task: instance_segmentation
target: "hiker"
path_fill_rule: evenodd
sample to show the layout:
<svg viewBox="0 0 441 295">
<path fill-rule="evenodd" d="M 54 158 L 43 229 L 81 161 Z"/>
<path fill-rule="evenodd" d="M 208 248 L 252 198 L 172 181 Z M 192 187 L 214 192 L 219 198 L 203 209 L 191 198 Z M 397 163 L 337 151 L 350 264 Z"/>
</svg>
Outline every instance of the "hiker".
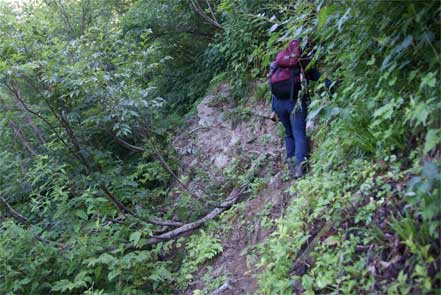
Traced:
<svg viewBox="0 0 441 295">
<path fill-rule="evenodd" d="M 320 77 L 320 73 L 315 69 L 311 69 L 304 71 L 310 58 L 302 56 L 301 44 L 301 40 L 294 40 L 289 43 L 286 49 L 278 53 L 275 61 L 271 62 L 269 78 L 272 97 L 272 109 L 273 113 L 272 118 L 275 119 L 274 112 L 283 124 L 285 131 L 286 160 L 290 171 L 295 179 L 299 178 L 303 176 L 305 162 L 308 151 L 308 144 L 306 134 L 306 128 L 307 106 L 308 96 L 306 90 L 308 80 L 317 81 Z M 331 82 L 326 79 L 325 84 L 329 89 Z"/>
</svg>

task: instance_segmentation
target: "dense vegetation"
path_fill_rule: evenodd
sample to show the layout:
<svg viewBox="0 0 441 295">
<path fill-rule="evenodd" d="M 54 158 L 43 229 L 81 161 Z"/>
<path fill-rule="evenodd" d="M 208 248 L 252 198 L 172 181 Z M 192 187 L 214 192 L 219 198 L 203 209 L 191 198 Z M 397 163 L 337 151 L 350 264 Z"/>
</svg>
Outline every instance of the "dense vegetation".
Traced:
<svg viewBox="0 0 441 295">
<path fill-rule="evenodd" d="M 206 195 L 198 199 L 176 175 L 180 163 L 171 143 L 176 130 L 207 90 L 220 82 L 232 84 L 233 92 L 229 99 L 239 115 L 251 93 L 267 101 L 270 95 L 265 78 L 269 62 L 293 38 L 310 37 L 314 44 L 313 65 L 332 81 L 340 81 L 333 95 L 320 83 L 312 84 L 309 118 L 316 126 L 311 132 L 315 147 L 311 156 L 309 176 L 292 184 L 290 192 L 294 197 L 281 219 L 269 221 L 275 232 L 263 243 L 250 250 L 257 259 L 259 294 L 387 294 L 436 294 L 441 289 L 440 119 L 441 103 L 439 98 L 441 6 L 438 1 L 367 1 L 157 0 L 46 0 L 32 1 L 19 9 L 3 2 L 0 6 L 0 294 L 175 294 L 187 287 L 193 272 L 223 250 L 214 223 L 205 231 L 168 241 L 156 240 L 154 236 L 198 219 L 212 209 L 208 204 L 228 195 L 232 188 L 254 188 L 256 176 L 232 168 L 227 171 L 228 184 L 207 186 Z M 306 272 L 296 267 L 304 260 L 311 266 Z"/>
</svg>

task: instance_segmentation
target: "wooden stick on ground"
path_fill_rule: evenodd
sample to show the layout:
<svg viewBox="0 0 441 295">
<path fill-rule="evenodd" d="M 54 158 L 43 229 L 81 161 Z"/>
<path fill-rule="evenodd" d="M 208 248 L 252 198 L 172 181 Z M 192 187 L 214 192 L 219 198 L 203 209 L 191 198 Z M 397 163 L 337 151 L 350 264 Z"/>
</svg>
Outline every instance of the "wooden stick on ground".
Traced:
<svg viewBox="0 0 441 295">
<path fill-rule="evenodd" d="M 220 206 L 214 209 L 204 217 L 192 223 L 186 224 L 182 226 L 171 231 L 165 233 L 158 236 L 154 236 L 147 240 L 147 245 L 150 245 L 169 240 L 176 238 L 183 234 L 199 227 L 208 221 L 214 218 L 229 208 L 237 202 L 242 195 L 243 192 L 238 190 L 233 190 L 230 196 L 227 200 L 220 204 Z"/>
<path fill-rule="evenodd" d="M 209 293 L 209 295 L 222 295 L 224 291 L 225 291 L 231 288 L 230 282 L 228 279 L 223 285 Z"/>
</svg>

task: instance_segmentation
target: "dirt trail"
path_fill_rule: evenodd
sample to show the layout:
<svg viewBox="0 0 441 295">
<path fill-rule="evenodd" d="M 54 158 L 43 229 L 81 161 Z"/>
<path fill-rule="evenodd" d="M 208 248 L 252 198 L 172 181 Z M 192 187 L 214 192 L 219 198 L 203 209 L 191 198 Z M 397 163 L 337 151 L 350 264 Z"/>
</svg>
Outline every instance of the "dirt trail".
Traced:
<svg viewBox="0 0 441 295">
<path fill-rule="evenodd" d="M 232 229 L 222 237 L 223 253 L 211 261 L 198 271 L 199 278 L 192 282 L 187 290 L 180 294 L 191 295 L 195 289 L 204 289 L 203 275 L 210 269 L 214 277 L 223 276 L 229 280 L 230 287 L 220 293 L 226 295 L 252 294 L 257 290 L 256 270 L 247 258 L 248 252 L 257 244 L 262 242 L 274 229 L 260 226 L 263 215 L 270 219 L 275 219 L 283 213 L 288 197 L 286 191 L 288 183 L 282 181 L 284 149 L 275 123 L 258 115 L 268 115 L 270 108 L 264 101 L 250 101 L 249 109 L 253 112 L 249 120 L 245 120 L 233 126 L 230 120 L 224 119 L 231 109 L 226 99 L 230 90 L 227 85 L 222 85 L 215 94 L 206 96 L 198 106 L 196 115 L 189 119 L 189 127 L 175 138 L 174 145 L 180 155 L 183 173 L 188 176 L 193 171 L 205 171 L 209 176 L 210 181 L 221 183 L 225 179 L 224 170 L 234 159 L 250 159 L 259 155 L 265 155 L 268 164 L 258 172 L 265 177 L 265 187 L 256 196 L 245 200 L 245 208 L 240 219 L 231 223 Z M 195 178 L 189 180 L 188 185 L 193 192 L 201 193 L 207 183 Z"/>
</svg>

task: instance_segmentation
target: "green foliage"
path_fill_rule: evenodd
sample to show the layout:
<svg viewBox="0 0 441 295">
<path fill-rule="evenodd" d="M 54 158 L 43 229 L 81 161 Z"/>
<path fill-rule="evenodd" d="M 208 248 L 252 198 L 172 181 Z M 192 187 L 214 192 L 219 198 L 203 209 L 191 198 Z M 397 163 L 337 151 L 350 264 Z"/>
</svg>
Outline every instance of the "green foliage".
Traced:
<svg viewBox="0 0 441 295">
<path fill-rule="evenodd" d="M 170 65 L 166 50 L 154 42 L 147 26 L 141 35 L 127 33 L 125 23 L 138 7 L 129 1 L 78 1 L 70 2 L 58 0 L 26 5 L 22 10 L 14 11 L 1 3 L 0 44 L 1 146 L 3 150 L 1 156 L 0 196 L 29 221 L 30 225 L 20 224 L 7 220 L 0 225 L 1 265 L 8 265 L 0 270 L 0 293 L 46 294 L 51 293 L 128 294 L 146 293 L 172 294 L 175 267 L 173 261 L 160 261 L 159 255 L 167 255 L 170 246 L 146 247 L 146 240 L 161 227 L 142 222 L 122 213 L 109 199 L 108 195 L 102 188 L 104 184 L 111 194 L 144 220 L 162 215 L 158 208 L 169 205 L 165 199 L 171 177 L 158 160 L 158 151 L 172 169 L 177 168 L 174 153 L 169 149 L 170 131 L 179 121 L 174 114 L 170 114 L 171 104 L 161 97 L 171 89 L 160 86 L 167 80 L 157 78 L 158 70 Z M 115 136 L 145 148 L 145 153 L 136 155 L 116 144 Z M 177 66 L 180 72 L 189 62 Z M 18 127 L 14 130 L 9 130 L 12 123 Z M 0 210 L 7 213 L 6 207 L 2 204 Z M 148 145 L 142 144 L 148 138 Z"/>
<path fill-rule="evenodd" d="M 208 83 L 213 75 L 211 69 L 203 66 L 204 52 L 214 33 L 211 28 L 202 22 L 200 17 L 193 13 L 188 3 L 177 0 L 162 0 L 158 1 L 137 1 L 122 19 L 122 29 L 124 33 L 132 36 L 141 47 L 145 46 L 151 43 L 155 49 L 152 56 L 145 58 L 150 64 L 146 67 L 152 70 L 146 74 L 159 93 L 169 102 L 172 110 L 176 109 L 182 114 L 190 108 L 192 103 L 205 94 Z"/>
<path fill-rule="evenodd" d="M 245 93 L 249 90 L 247 86 L 250 80 L 259 76 L 268 63 L 267 55 L 265 52 L 265 42 L 267 35 L 266 31 L 270 25 L 259 17 L 261 13 L 270 13 L 272 9 L 266 8 L 268 1 L 240 1 L 232 0 L 230 1 L 221 1 L 218 8 L 224 19 L 223 25 L 224 31 L 217 36 L 218 41 L 210 45 L 210 49 L 207 52 L 209 65 L 219 72 L 225 72 L 232 84 L 233 88 L 233 94 L 239 97 L 243 97 Z M 218 65 L 226 65 L 221 67 Z"/>
<path fill-rule="evenodd" d="M 193 275 L 203 264 L 212 259 L 219 254 L 222 253 L 223 249 L 219 239 L 208 234 L 202 229 L 199 234 L 191 236 L 189 240 L 186 245 L 186 249 L 188 252 L 181 266 L 180 270 L 180 274 L 177 280 L 177 283 L 180 288 L 185 289 L 192 280 L 193 279 Z"/>
<path fill-rule="evenodd" d="M 426 153 L 433 149 L 437 141 L 434 131 L 430 131 L 426 126 L 438 126 L 434 114 L 440 111 L 436 101 L 435 77 L 439 67 L 439 59 L 433 48 L 440 45 L 435 39 L 436 30 L 431 19 L 436 10 L 431 3 L 408 3 L 402 6 L 385 2 L 369 3 L 365 2 L 351 8 L 343 4 L 323 6 L 319 14 L 320 28 L 315 35 L 320 43 L 317 47 L 318 58 L 328 65 L 337 65 L 328 70 L 337 74 L 342 81 L 337 94 L 331 102 L 315 104 L 321 107 L 322 119 L 331 123 L 330 133 L 326 134 L 327 138 L 331 137 L 347 148 L 347 152 L 332 157 L 341 158 L 350 153 L 372 154 L 381 157 L 389 153 L 406 152 L 418 146 L 408 139 L 420 140 L 421 133 L 430 135 L 425 149 Z M 393 14 L 384 15 L 379 11 L 394 11 Z"/>
<path fill-rule="evenodd" d="M 439 219 L 441 216 L 441 209 L 438 205 L 441 201 L 440 197 L 439 184 L 441 180 L 441 175 L 439 171 L 439 163 L 428 161 L 426 161 L 421 170 L 421 176 L 414 176 L 409 183 L 407 195 L 407 201 L 414 211 L 413 214 L 418 218 L 422 218 L 423 221 L 430 222 L 430 234 L 432 238 L 439 239 L 440 227 Z"/>
<path fill-rule="evenodd" d="M 113 0 L 31 1 L 18 11 L 0 3 L 0 192 L 1 202 L 0 247 L 0 293 L 35 294 L 172 294 L 187 287 L 195 273 L 223 251 L 219 232 L 232 230 L 231 223 L 238 222 L 246 205 L 238 204 L 222 215 L 222 226 L 210 224 L 207 229 L 179 241 L 147 246 L 148 238 L 164 228 L 137 219 L 116 206 L 112 196 L 144 220 L 160 217 L 190 221 L 198 218 L 208 209 L 186 192 L 179 192 L 178 201 L 169 194 L 173 181 L 163 161 L 177 171 L 177 158 L 171 147 L 174 132 L 184 121 L 183 116 L 206 91 L 228 81 L 233 87 L 233 93 L 220 99 L 231 107 L 225 118 L 235 123 L 250 116 L 252 103 L 242 106 L 240 100 L 253 102 L 246 95 L 258 80 L 256 95 L 257 99 L 268 99 L 269 92 L 264 77 L 270 62 L 278 51 L 294 38 L 312 39 L 313 58 L 309 67 L 318 67 L 324 77 L 339 83 L 333 95 L 320 82 L 311 84 L 308 120 L 316 126 L 309 132 L 316 145 L 308 165 L 312 168 L 307 177 L 295 183 L 288 192 L 295 197 L 280 220 L 269 220 L 269 206 L 258 215 L 260 225 L 274 232 L 263 245 L 257 246 L 260 294 L 291 294 L 297 288 L 306 294 L 432 294 L 440 290 L 439 243 L 441 225 L 439 156 L 441 139 L 439 119 L 440 31 L 439 4 L 434 1 L 409 2 L 379 1 L 284 1 L 221 0 L 198 1 L 204 13 L 218 20 L 221 26 L 213 27 L 185 1 L 171 0 L 149 1 Z M 261 175 L 269 160 L 263 155 L 251 156 L 242 152 L 223 171 L 225 183 L 213 185 L 204 171 L 195 171 L 196 176 L 207 180 L 207 186 L 214 196 L 234 188 L 247 188 L 251 196 L 257 196 L 266 185 L 268 175 Z M 291 267 L 324 222 L 331 222 L 334 226 L 310 252 L 310 268 L 300 275 Z M 205 289 L 212 289 L 222 284 L 225 276 L 220 276 Z M 13 216 L 15 211 L 25 216 L 25 221 Z"/>
<path fill-rule="evenodd" d="M 203 290 L 197 289 L 193 291 L 193 295 L 203 295 L 210 294 L 210 292 L 221 286 L 222 286 L 226 279 L 225 276 L 221 275 L 222 276 L 213 277 L 213 273 L 219 270 L 213 270 L 211 266 L 208 266 L 207 269 L 208 271 L 204 274 L 203 278 L 204 284 L 204 288 Z"/>
<path fill-rule="evenodd" d="M 316 173 L 298 182 L 291 188 L 291 192 L 296 194 L 285 216 L 276 221 L 277 229 L 265 243 L 258 248 L 261 256 L 257 266 L 263 270 L 259 276 L 260 290 L 263 294 L 291 294 L 293 288 L 303 287 L 305 294 L 349 294 L 372 293 L 381 290 L 394 294 L 408 293 L 412 290 L 417 293 L 428 294 L 436 290 L 437 280 L 436 275 L 429 275 L 428 270 L 433 267 L 439 248 L 435 244 L 437 234 L 428 230 L 430 226 L 439 225 L 439 217 L 432 216 L 430 220 L 421 222 L 414 217 L 401 217 L 399 212 L 391 212 L 390 223 L 379 220 L 378 214 L 383 210 L 388 202 L 393 202 L 399 192 L 388 184 L 387 177 L 378 177 L 378 168 L 367 162 L 356 161 L 342 171 Z M 304 250 L 326 222 L 332 222 L 333 226 L 319 238 L 318 244 L 313 248 L 307 263 L 311 265 L 306 274 L 292 276 L 294 263 L 298 262 Z M 397 232 L 400 240 L 406 247 L 405 252 L 399 252 L 397 244 L 387 240 L 385 234 L 392 237 L 391 232 Z M 409 272 L 394 272 L 405 259 Z M 402 202 L 407 202 L 404 191 L 400 195 Z M 383 278 L 380 283 L 375 277 L 381 273 Z M 400 180 L 408 171 L 395 176 Z M 386 175 L 393 175 L 390 170 Z"/>
<path fill-rule="evenodd" d="M 331 172 L 321 175 L 315 175 L 298 183 L 289 190 L 293 193 L 297 191 L 297 195 L 293 202 L 287 209 L 286 216 L 276 221 L 277 229 L 261 249 L 262 257 L 257 265 L 265 270 L 259 275 L 260 291 L 264 294 L 290 294 L 292 286 L 289 273 L 297 253 L 310 237 L 311 227 L 315 224 L 335 218 L 344 218 L 338 213 L 354 201 L 351 191 L 360 186 L 373 172 L 368 163 L 362 162 L 355 162 L 349 174 L 342 171 Z"/>
</svg>

